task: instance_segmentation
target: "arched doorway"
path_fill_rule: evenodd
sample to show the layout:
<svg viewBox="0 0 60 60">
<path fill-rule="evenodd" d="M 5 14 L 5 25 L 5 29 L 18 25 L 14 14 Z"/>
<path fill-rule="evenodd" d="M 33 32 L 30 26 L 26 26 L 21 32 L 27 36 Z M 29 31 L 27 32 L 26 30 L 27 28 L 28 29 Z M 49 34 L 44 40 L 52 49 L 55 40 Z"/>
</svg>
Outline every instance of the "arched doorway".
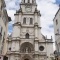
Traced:
<svg viewBox="0 0 60 60">
<path fill-rule="evenodd" d="M 28 53 L 27 55 L 24 55 L 21 60 L 35 60 L 33 58 L 33 54 L 31 57 Z"/>
<path fill-rule="evenodd" d="M 32 44 L 28 42 L 26 42 L 22 44 L 20 48 L 20 52 L 23 53 L 30 53 L 34 51 L 34 48 Z"/>
<path fill-rule="evenodd" d="M 30 60 L 26 58 L 26 59 L 23 60 Z"/>
</svg>

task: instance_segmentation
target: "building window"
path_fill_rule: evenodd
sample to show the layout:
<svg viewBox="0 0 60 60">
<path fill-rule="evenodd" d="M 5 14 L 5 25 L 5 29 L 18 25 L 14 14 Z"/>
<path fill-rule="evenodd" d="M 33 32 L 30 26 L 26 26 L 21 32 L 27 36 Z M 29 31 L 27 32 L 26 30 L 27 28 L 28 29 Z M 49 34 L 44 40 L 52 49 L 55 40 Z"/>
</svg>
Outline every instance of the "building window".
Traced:
<svg viewBox="0 0 60 60">
<path fill-rule="evenodd" d="M 1 56 L 0 58 L 1 60 Z"/>
<path fill-rule="evenodd" d="M 26 24 L 26 18 L 23 19 L 23 24 Z"/>
<path fill-rule="evenodd" d="M 30 0 L 28 0 L 28 3 L 30 3 Z"/>
<path fill-rule="evenodd" d="M 0 32 L 2 35 L 2 27 L 0 25 Z"/>
<path fill-rule="evenodd" d="M 59 34 L 59 29 L 57 29 L 57 33 Z"/>
<path fill-rule="evenodd" d="M 44 49 L 44 46 L 40 46 L 39 49 L 41 51 L 45 50 Z"/>
<path fill-rule="evenodd" d="M 25 0 L 24 0 L 24 4 L 25 2 Z"/>
<path fill-rule="evenodd" d="M 27 33 L 25 37 L 27 38 L 25 39 L 29 39 L 29 34 Z"/>
<path fill-rule="evenodd" d="M 33 20 L 34 19 L 30 18 L 30 24 L 33 24 Z"/>
<path fill-rule="evenodd" d="M 34 0 L 32 0 L 32 3 L 34 3 Z"/>
<path fill-rule="evenodd" d="M 56 26 L 58 24 L 58 20 L 56 18 Z"/>
<path fill-rule="evenodd" d="M 4 46 L 5 36 L 5 31 L 3 37 L 3 41 L 2 45 Z"/>
<path fill-rule="evenodd" d="M 11 50 L 11 47 L 8 49 Z"/>
<path fill-rule="evenodd" d="M 4 56 L 3 59 L 4 60 L 8 60 L 8 57 Z"/>
<path fill-rule="evenodd" d="M 2 27 L 0 25 L 0 41 L 2 38 Z"/>
</svg>

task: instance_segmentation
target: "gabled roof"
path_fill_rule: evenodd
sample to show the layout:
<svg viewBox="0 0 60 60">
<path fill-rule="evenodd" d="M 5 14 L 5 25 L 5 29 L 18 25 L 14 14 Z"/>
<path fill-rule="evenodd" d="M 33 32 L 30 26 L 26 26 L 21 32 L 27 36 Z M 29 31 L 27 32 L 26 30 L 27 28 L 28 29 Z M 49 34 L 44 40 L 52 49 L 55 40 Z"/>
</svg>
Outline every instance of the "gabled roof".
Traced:
<svg viewBox="0 0 60 60">
<path fill-rule="evenodd" d="M 60 10 L 60 6 L 59 4 L 59 8 L 56 14 L 55 15 L 55 16 L 53 20 L 53 22 Z"/>
</svg>

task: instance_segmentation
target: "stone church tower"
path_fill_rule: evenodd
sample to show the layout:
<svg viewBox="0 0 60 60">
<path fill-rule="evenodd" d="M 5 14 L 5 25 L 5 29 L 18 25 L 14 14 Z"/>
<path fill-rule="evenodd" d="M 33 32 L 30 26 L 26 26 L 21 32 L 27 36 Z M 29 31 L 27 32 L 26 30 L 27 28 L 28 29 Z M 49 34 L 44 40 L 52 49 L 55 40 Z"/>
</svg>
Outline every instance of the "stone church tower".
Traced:
<svg viewBox="0 0 60 60">
<path fill-rule="evenodd" d="M 51 56 L 50 56 L 52 52 L 53 54 L 53 45 L 52 38 L 50 39 L 48 39 L 41 34 L 40 18 L 41 16 L 40 11 L 37 10 L 37 7 L 36 0 L 21 0 L 20 7 L 20 8 L 16 13 L 15 15 L 14 13 L 15 17 L 15 23 L 13 25 L 13 31 L 12 35 L 8 38 L 7 42 L 8 42 L 7 54 L 8 60 L 51 60 Z"/>
</svg>

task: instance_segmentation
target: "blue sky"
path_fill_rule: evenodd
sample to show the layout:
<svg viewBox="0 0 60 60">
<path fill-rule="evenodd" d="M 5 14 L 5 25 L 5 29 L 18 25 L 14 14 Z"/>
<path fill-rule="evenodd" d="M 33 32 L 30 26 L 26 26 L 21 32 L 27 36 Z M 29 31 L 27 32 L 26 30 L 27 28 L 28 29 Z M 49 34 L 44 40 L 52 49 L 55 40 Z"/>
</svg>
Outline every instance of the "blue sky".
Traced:
<svg viewBox="0 0 60 60">
<path fill-rule="evenodd" d="M 60 0 L 56 0 L 56 3 L 59 4 L 60 4 Z"/>
<path fill-rule="evenodd" d="M 49 39 L 52 35 L 54 39 L 54 34 L 53 23 L 53 19 L 59 7 L 58 4 L 60 4 L 60 0 L 36 0 L 37 2 L 38 7 L 37 5 L 38 10 L 40 10 L 41 15 L 42 15 L 40 19 L 41 23 L 42 30 L 41 31 L 44 36 L 46 36 L 47 35 Z M 19 0 L 5 0 L 6 4 L 6 8 L 9 16 L 10 16 L 12 20 L 9 24 L 9 29 L 8 33 L 11 34 L 13 28 L 12 24 L 13 25 L 15 19 L 14 15 L 16 11 L 17 10 L 21 7 L 19 5 L 21 1 Z"/>
</svg>

